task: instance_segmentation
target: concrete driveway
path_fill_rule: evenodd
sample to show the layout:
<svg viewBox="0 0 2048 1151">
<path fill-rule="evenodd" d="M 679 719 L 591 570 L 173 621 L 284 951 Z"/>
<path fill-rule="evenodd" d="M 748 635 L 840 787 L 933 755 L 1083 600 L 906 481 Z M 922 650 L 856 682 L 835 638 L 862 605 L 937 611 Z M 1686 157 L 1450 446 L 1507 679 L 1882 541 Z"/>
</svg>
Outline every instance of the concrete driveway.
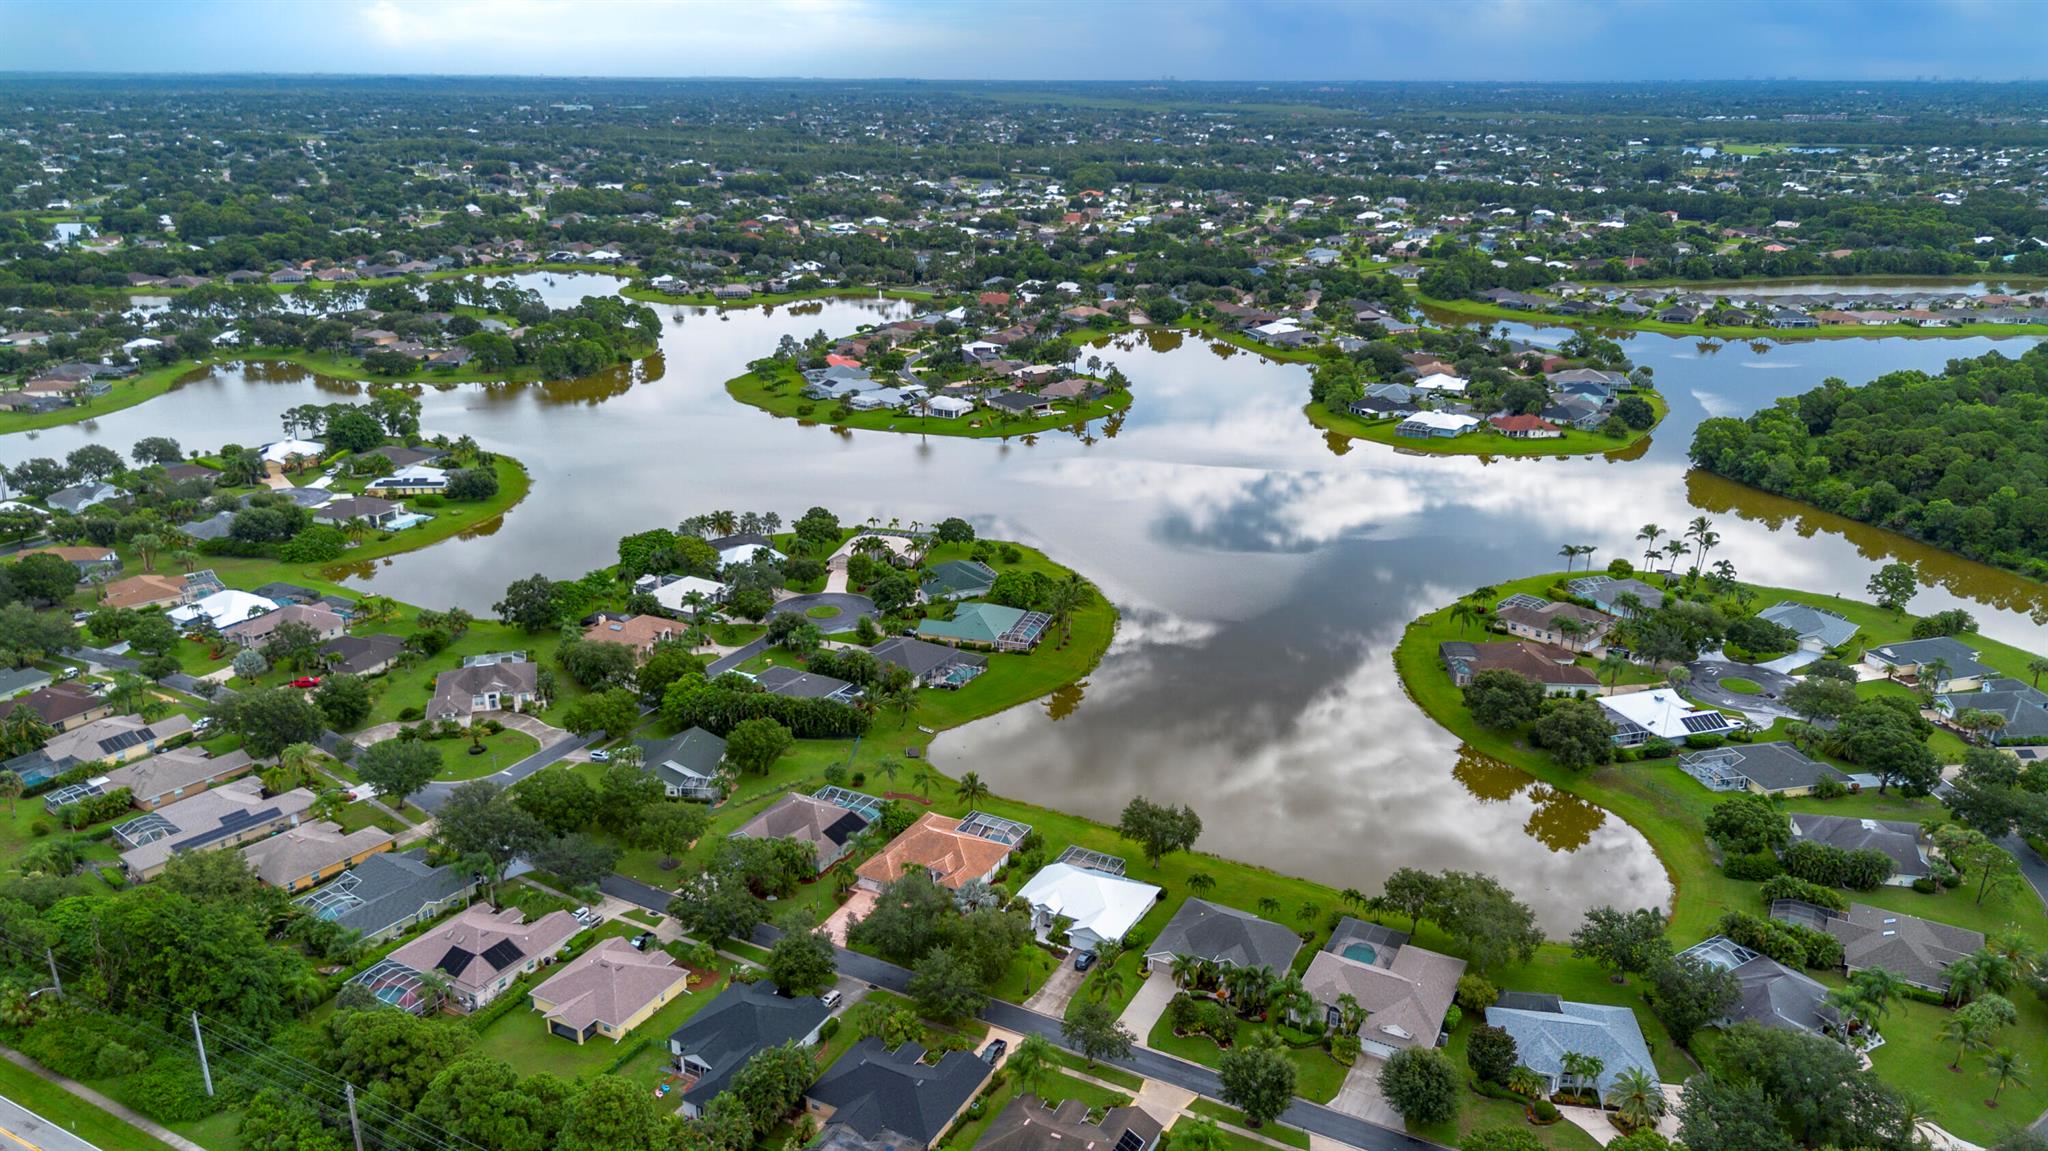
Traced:
<svg viewBox="0 0 2048 1151">
<path fill-rule="evenodd" d="M 837 946 L 845 947 L 847 930 L 853 921 L 863 918 L 873 910 L 877 900 L 876 893 L 862 888 L 855 888 L 844 905 L 839 907 L 821 926 Z"/>
<path fill-rule="evenodd" d="M 1178 990 L 1170 973 L 1166 970 L 1155 968 L 1119 1017 L 1119 1022 L 1135 1036 L 1141 1046 Z"/>
<path fill-rule="evenodd" d="M 1798 719 L 1797 714 L 1778 702 L 1785 690 L 1797 682 L 1793 677 L 1758 665 L 1709 660 L 1701 660 L 1686 665 L 1692 676 L 1686 692 L 1701 704 L 1740 712 L 1758 726 L 1766 727 L 1779 718 Z M 1747 694 L 1731 691 L 1721 686 L 1721 680 L 1731 677 L 1747 679 L 1761 687 L 1761 694 Z"/>
<path fill-rule="evenodd" d="M 1068 1004 L 1086 976 L 1086 972 L 1076 971 L 1071 958 L 1058 964 L 1048 977 L 1046 983 L 1030 996 L 1023 1005 L 1027 1008 L 1050 1016 L 1063 1018 Z"/>
<path fill-rule="evenodd" d="M 822 631 L 844 630 L 853 627 L 859 617 L 875 617 L 878 613 L 872 600 L 866 596 L 844 592 L 823 592 L 795 595 L 776 602 L 771 614 L 790 614 L 807 615 L 814 608 L 833 608 L 838 613 L 829 617 L 812 619 Z"/>
<path fill-rule="evenodd" d="M 1361 1054 L 1350 1069 L 1342 1086 L 1330 1104 L 1333 1110 L 1375 1123 L 1392 1126 L 1402 1126 L 1400 1114 L 1384 1099 L 1378 1082 L 1386 1061 L 1375 1056 Z"/>
</svg>

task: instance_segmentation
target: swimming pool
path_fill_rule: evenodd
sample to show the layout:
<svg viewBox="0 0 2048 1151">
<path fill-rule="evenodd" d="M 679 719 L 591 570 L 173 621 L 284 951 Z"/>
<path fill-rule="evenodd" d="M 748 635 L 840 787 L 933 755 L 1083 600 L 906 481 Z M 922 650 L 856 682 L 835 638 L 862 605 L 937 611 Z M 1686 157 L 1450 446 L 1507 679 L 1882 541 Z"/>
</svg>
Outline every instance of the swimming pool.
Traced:
<svg viewBox="0 0 2048 1151">
<path fill-rule="evenodd" d="M 1368 965 L 1375 964 L 1377 957 L 1377 951 L 1372 945 L 1360 942 L 1347 945 L 1341 952 L 1343 957 Z"/>
</svg>

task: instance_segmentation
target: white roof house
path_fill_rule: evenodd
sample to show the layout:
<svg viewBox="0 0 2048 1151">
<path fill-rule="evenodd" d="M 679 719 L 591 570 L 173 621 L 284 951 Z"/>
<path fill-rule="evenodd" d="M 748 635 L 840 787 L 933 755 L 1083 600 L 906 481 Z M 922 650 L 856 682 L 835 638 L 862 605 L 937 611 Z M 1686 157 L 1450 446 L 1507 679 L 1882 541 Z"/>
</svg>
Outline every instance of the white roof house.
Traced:
<svg viewBox="0 0 2048 1151">
<path fill-rule="evenodd" d="M 1597 698 L 1598 703 L 1618 729 L 1613 741 L 1621 747 L 1637 746 L 1656 736 L 1678 744 L 1695 735 L 1724 735 L 1736 727 L 1727 715 L 1715 709 L 1699 707 L 1670 689 L 1664 688 Z"/>
<path fill-rule="evenodd" d="M 326 452 L 325 446 L 319 442 L 299 439 L 286 439 L 264 445 L 260 450 L 261 456 L 268 463 L 284 463 L 295 455 L 315 459 L 321 458 Z"/>
<path fill-rule="evenodd" d="M 929 399 L 924 405 L 930 414 L 944 418 L 958 418 L 971 413 L 974 409 L 973 401 L 953 396 L 937 396 Z"/>
<path fill-rule="evenodd" d="M 221 628 L 277 610 L 277 604 L 270 599 L 235 589 L 227 589 L 207 596 L 191 604 L 179 607 L 169 612 L 168 619 L 182 627 L 194 624 L 203 616 L 210 617 L 215 628 Z"/>
<path fill-rule="evenodd" d="M 1423 410 L 1414 413 L 1403 420 L 1399 428 L 1404 434 L 1456 435 L 1471 431 L 1480 423 L 1475 417 L 1457 413 Z"/>
<path fill-rule="evenodd" d="M 1439 390 L 1454 393 L 1462 393 L 1467 389 L 1468 383 L 1467 379 L 1443 372 L 1432 372 L 1417 379 L 1411 386 L 1419 390 Z"/>
<path fill-rule="evenodd" d="M 1032 907 L 1034 929 L 1042 940 L 1048 936 L 1058 916 L 1072 921 L 1067 933 L 1074 949 L 1091 952 L 1104 941 L 1122 940 L 1154 904 L 1161 892 L 1160 887 L 1057 861 L 1043 868 L 1017 895 Z"/>
<path fill-rule="evenodd" d="M 656 601 L 667 611 L 681 613 L 689 611 L 688 598 L 694 591 L 709 602 L 723 601 L 727 586 L 721 582 L 694 576 L 684 576 L 656 588 L 652 594 Z"/>
</svg>

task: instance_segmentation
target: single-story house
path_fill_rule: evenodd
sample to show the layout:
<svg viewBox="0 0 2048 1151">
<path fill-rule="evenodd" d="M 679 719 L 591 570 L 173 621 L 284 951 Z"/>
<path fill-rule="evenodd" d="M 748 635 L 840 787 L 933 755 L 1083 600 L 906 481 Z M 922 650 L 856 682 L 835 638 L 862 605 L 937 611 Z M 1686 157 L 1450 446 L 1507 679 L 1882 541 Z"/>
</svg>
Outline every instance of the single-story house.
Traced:
<svg viewBox="0 0 2048 1151">
<path fill-rule="evenodd" d="M 40 688 L 0 702 L 0 720 L 4 720 L 18 708 L 24 708 L 36 714 L 47 724 L 58 732 L 65 732 L 111 715 L 111 706 L 101 697 L 72 682 L 63 682 Z"/>
<path fill-rule="evenodd" d="M 321 647 L 320 653 L 334 671 L 361 676 L 376 675 L 388 671 L 405 649 L 405 642 L 399 637 L 382 633 L 356 636 L 338 636 Z"/>
<path fill-rule="evenodd" d="M 917 634 L 921 638 L 955 646 L 990 648 L 1000 651 L 1025 652 L 1035 647 L 1051 624 L 1051 616 L 993 603 L 976 601 L 956 604 L 952 620 L 921 619 Z"/>
<path fill-rule="evenodd" d="M 1268 967 L 1277 972 L 1287 972 L 1303 941 L 1292 929 L 1237 909 L 1191 897 L 1186 900 L 1149 947 L 1145 957 L 1155 962 L 1171 963 L 1177 956 L 1188 955 L 1228 967 Z"/>
<path fill-rule="evenodd" d="M 910 637 L 897 636 L 883 640 L 870 649 L 870 654 L 879 662 L 903 667 L 910 673 L 913 685 L 955 688 L 963 685 L 988 667 L 986 656 Z"/>
<path fill-rule="evenodd" d="M 312 629 L 321 641 L 329 641 L 344 635 L 347 621 L 339 614 L 324 605 L 292 603 L 265 614 L 224 626 L 221 635 L 244 648 L 261 648 L 274 634 L 279 627 L 287 623 L 297 623 Z"/>
<path fill-rule="evenodd" d="M 244 751 L 237 749 L 218 757 L 209 757 L 201 745 L 189 744 L 113 770 L 103 777 L 102 792 L 125 787 L 131 792 L 133 806 L 144 811 L 150 811 L 247 774 L 255 768 L 255 761 Z"/>
<path fill-rule="evenodd" d="M 1560 696 L 1597 693 L 1600 681 L 1591 671 L 1576 665 L 1574 653 L 1563 648 L 1523 641 L 1477 644 L 1461 641 L 1447 641 L 1439 644 L 1439 656 L 1456 686 L 1466 687 L 1480 671 L 1497 669 L 1511 671 L 1542 686 L 1546 694 Z"/>
<path fill-rule="evenodd" d="M 1942 636 L 1867 647 L 1864 653 L 1864 665 L 1891 678 L 1930 679 L 1936 691 L 1968 691 L 1976 689 L 1982 680 L 1997 677 L 1997 671 L 1980 662 L 1979 653 L 1953 638 Z"/>
<path fill-rule="evenodd" d="M 708 544 L 719 554 L 721 566 L 751 563 L 757 555 L 778 563 L 786 557 L 776 550 L 766 536 L 756 533 L 740 533 L 732 535 L 710 539 Z"/>
<path fill-rule="evenodd" d="M 1162 1123 L 1137 1106 L 1108 1107 L 1097 1122 L 1088 1121 L 1093 1108 L 1084 1100 L 1073 1097 L 1053 1107 L 1029 1093 L 1014 1098 L 998 1115 L 975 1145 L 975 1151 L 1152 1151 L 1159 1143 L 1163 1130 Z"/>
<path fill-rule="evenodd" d="M 102 482 L 90 482 L 61 489 L 46 497 L 45 501 L 50 507 L 78 514 L 91 507 L 121 499 L 124 494 L 118 487 Z M 118 559 L 112 565 L 118 569 Z M 97 549 L 104 555 L 104 549 Z"/>
<path fill-rule="evenodd" d="M 703 602 L 715 604 L 723 601 L 727 592 L 727 584 L 695 576 L 681 576 L 663 581 L 653 588 L 651 593 L 663 610 L 678 616 L 693 614 L 692 595 L 702 596 Z"/>
<path fill-rule="evenodd" d="M 48 546 L 25 550 L 17 554 L 16 559 L 32 555 L 52 555 L 71 563 L 77 572 L 79 581 L 84 582 L 95 574 L 111 573 L 121 569 L 121 561 L 118 553 L 111 549 L 97 546 Z"/>
<path fill-rule="evenodd" d="M 1434 1047 L 1466 962 L 1412 945 L 1407 934 L 1346 916 L 1303 974 L 1303 986 L 1333 1028 L 1339 1024 L 1342 998 L 1348 995 L 1367 1013 L 1358 1035 L 1363 1052 L 1386 1059 L 1405 1047 Z"/>
<path fill-rule="evenodd" d="M 1712 791 L 1748 791 L 1765 795 L 1796 797 L 1809 795 L 1824 778 L 1847 784 L 1850 778 L 1832 766 L 1810 758 L 1788 743 L 1769 742 L 1744 745 L 1732 745 L 1679 755 L 1678 766 Z"/>
<path fill-rule="evenodd" d="M 243 778 L 203 791 L 116 825 L 111 831 L 131 882 L 155 878 L 175 854 L 190 850 L 237 846 L 298 824 L 315 799 L 312 791 L 301 787 L 266 799 L 259 780 Z"/>
<path fill-rule="evenodd" d="M 10 700 L 51 685 L 51 678 L 48 673 L 33 667 L 0 669 L 0 700 Z"/>
<path fill-rule="evenodd" d="M 1622 602 L 1623 595 L 1633 595 L 1645 611 L 1655 611 L 1663 605 L 1664 594 L 1661 590 L 1633 577 L 1618 578 L 1605 575 L 1595 575 L 1572 580 L 1566 586 L 1572 595 L 1588 600 L 1600 611 L 1609 615 L 1628 618 L 1629 612 Z"/>
<path fill-rule="evenodd" d="M 868 828 L 870 820 L 866 814 L 808 795 L 792 792 L 786 794 L 732 834 L 732 838 L 797 840 L 811 847 L 816 857 L 816 872 L 821 874 L 838 862 L 850 850 L 853 839 Z"/>
<path fill-rule="evenodd" d="M 890 1052 L 879 1038 L 870 1037 L 854 1045 L 804 1094 L 807 1111 L 821 1124 L 841 1124 L 868 1138 L 881 1138 L 886 1131 L 902 1141 L 901 1151 L 929 1151 L 963 1114 L 994 1071 L 992 1066 L 972 1051 L 950 1050 L 934 1064 L 924 1063 L 925 1050 L 917 1043 L 906 1043 Z"/>
<path fill-rule="evenodd" d="M 335 822 L 306 822 L 243 848 L 242 855 L 263 883 L 290 892 L 306 891 L 377 854 L 391 850 L 395 843 L 394 835 L 372 825 L 347 833 Z"/>
<path fill-rule="evenodd" d="M 172 610 L 166 614 L 174 624 L 186 628 L 194 627 L 203 619 L 209 621 L 216 630 L 223 630 L 229 626 L 277 610 L 279 605 L 270 599 L 235 589 L 224 589 Z"/>
<path fill-rule="evenodd" d="M 1744 1021 L 1771 1028 L 1821 1035 L 1833 1033 L 1841 1024 L 1840 1014 L 1827 1000 L 1827 988 L 1810 977 L 1722 936 L 1714 936 L 1686 950 L 1678 956 L 1733 972 L 1739 989 L 1737 1002 L 1717 1024 L 1725 1028 Z"/>
<path fill-rule="evenodd" d="M 985 400 L 985 405 L 990 408 L 1013 415 L 1026 416 L 1043 416 L 1051 413 L 1053 405 L 1051 400 L 1024 392 L 1006 391 L 994 394 Z"/>
<path fill-rule="evenodd" d="M 192 731 L 192 721 L 185 715 L 173 713 L 151 723 L 139 715 L 108 716 L 60 732 L 47 740 L 42 748 L 19 757 L 19 767 L 11 760 L 7 770 L 16 770 L 26 780 L 33 774 L 46 779 L 88 763 L 124 764 L 154 753 L 165 741 Z"/>
<path fill-rule="evenodd" d="M 940 887 L 957 890 L 972 880 L 988 881 L 999 871 L 1016 844 L 976 834 L 973 816 L 966 820 L 928 812 L 857 868 L 859 887 L 878 892 L 903 875 L 906 866 L 922 867 Z"/>
<path fill-rule="evenodd" d="M 426 864 L 424 849 L 373 854 L 321 887 L 294 900 L 319 918 L 355 932 L 364 944 L 378 943 L 467 902 L 476 893 L 477 877 L 456 866 L 433 867 Z"/>
<path fill-rule="evenodd" d="M 688 972 L 660 948 L 636 949 L 628 939 L 610 936 L 570 962 L 529 993 L 534 1008 L 542 1013 L 549 1032 L 581 1045 L 596 1034 L 617 1043 L 679 994 L 687 994 Z"/>
<path fill-rule="evenodd" d="M 727 1089 L 732 1078 L 756 1052 L 794 1041 L 806 1046 L 818 1043 L 818 1032 L 831 1012 L 816 996 L 783 997 L 771 981 L 764 980 L 751 984 L 731 984 L 669 1037 L 668 1048 L 675 1070 L 685 1080 L 679 1112 L 689 1118 L 700 1118 L 710 1102 Z"/>
<path fill-rule="evenodd" d="M 704 729 L 693 727 L 668 739 L 639 741 L 645 769 L 662 783 L 665 793 L 668 797 L 716 802 L 724 794 L 718 782 L 726 749 L 726 740 Z"/>
<path fill-rule="evenodd" d="M 928 398 L 919 408 L 925 415 L 948 420 L 962 418 L 972 413 L 975 406 L 973 402 L 962 397 L 947 395 L 939 395 Z"/>
<path fill-rule="evenodd" d="M 1031 909 L 1034 932 L 1041 941 L 1049 940 L 1059 920 L 1066 920 L 1068 941 L 1075 950 L 1093 952 L 1104 942 L 1120 942 L 1160 898 L 1162 888 L 1088 867 L 1057 861 L 1044 867 L 1016 893 Z"/>
<path fill-rule="evenodd" d="M 583 641 L 593 643 L 615 643 L 627 645 L 639 659 L 645 657 L 658 642 L 681 638 L 682 630 L 675 621 L 664 616 L 650 615 L 636 615 L 624 617 L 606 615 L 584 632 Z"/>
<path fill-rule="evenodd" d="M 1520 439 L 1542 439 L 1561 438 L 1564 432 L 1556 425 L 1538 416 L 1517 414 L 1513 415 L 1497 415 L 1489 418 L 1488 423 L 1497 433 L 1507 438 Z"/>
<path fill-rule="evenodd" d="M 1546 1078 L 1553 1093 L 1568 1081 L 1562 1062 L 1566 1054 L 1590 1055 L 1602 1061 L 1597 1086 L 1603 1098 L 1623 1072 L 1636 1068 L 1655 1079 L 1658 1074 L 1633 1011 L 1628 1007 L 1570 1002 L 1553 995 L 1506 992 L 1485 1014 L 1487 1024 L 1506 1030 L 1515 1041 L 1520 1063 Z"/>
<path fill-rule="evenodd" d="M 986 594 L 993 585 L 998 573 L 987 564 L 973 560 L 950 560 L 931 566 L 919 590 L 927 601 L 939 601 L 969 599 Z"/>
<path fill-rule="evenodd" d="M 438 494 L 447 488 L 449 474 L 446 470 L 426 465 L 413 465 L 395 470 L 392 474 L 380 477 L 366 484 L 363 490 L 366 495 L 385 498 Z"/>
<path fill-rule="evenodd" d="M 1786 601 L 1757 612 L 1757 618 L 1788 628 L 1797 635 L 1799 650 L 1820 654 L 1848 643 L 1858 631 L 1857 625 L 1836 613 L 1808 605 Z"/>
<path fill-rule="evenodd" d="M 317 522 L 343 527 L 358 518 L 378 530 L 387 529 L 407 513 L 402 502 L 365 496 L 335 498 L 314 509 L 313 518 Z"/>
<path fill-rule="evenodd" d="M 1464 378 L 1446 372 L 1434 371 L 1421 375 L 1410 384 L 1416 390 L 1427 392 L 1438 391 L 1461 395 L 1467 388 L 1470 382 Z"/>
<path fill-rule="evenodd" d="M 1945 994 L 1950 982 L 1946 969 L 1961 959 L 1982 949 L 1987 942 L 1983 933 L 1860 903 L 1852 903 L 1845 913 L 1798 901 L 1783 900 L 1772 903 L 1771 918 L 1822 930 L 1843 942 L 1845 973 L 1880 967 L 1907 984 Z"/>
<path fill-rule="evenodd" d="M 1792 841 L 1810 841 L 1836 847 L 1846 851 L 1873 850 L 1881 852 L 1892 859 L 1895 871 L 1885 882 L 1891 886 L 1909 886 L 1914 879 L 1931 873 L 1920 826 L 1916 823 L 1802 813 L 1790 815 Z"/>
<path fill-rule="evenodd" d="M 1976 691 L 1946 693 L 1937 698 L 1937 707 L 1953 721 L 1966 711 L 1978 711 L 1998 715 L 2005 722 L 1992 734 L 1995 742 L 2013 744 L 2032 744 L 2048 742 L 2048 695 L 2021 680 L 2006 678 L 1984 680 Z"/>
<path fill-rule="evenodd" d="M 107 583 L 99 606 L 110 608 L 136 609 L 179 604 L 183 602 L 184 585 L 182 579 L 155 573 L 144 573 Z"/>
<path fill-rule="evenodd" d="M 850 705 L 862 695 L 860 687 L 848 681 L 825 675 L 807 672 L 800 669 L 777 665 L 766 668 L 752 678 L 768 693 L 793 698 L 818 699 Z"/>
<path fill-rule="evenodd" d="M 1719 710 L 1696 706 L 1672 688 L 1655 689 L 1600 697 L 1597 702 L 1617 729 L 1612 741 L 1620 747 L 1637 747 L 1656 737 L 1680 745 L 1693 736 L 1722 736 L 1736 729 L 1734 722 Z"/>
<path fill-rule="evenodd" d="M 532 662 L 507 662 L 472 665 L 440 673 L 437 677 L 434 697 L 426 712 L 426 718 L 432 720 L 452 719 L 466 727 L 476 713 L 505 710 L 524 712 L 537 698 L 537 668 Z"/>
<path fill-rule="evenodd" d="M 1543 601 L 1539 606 L 1518 601 L 1525 597 L 1511 597 L 1496 607 L 1494 618 L 1505 626 L 1510 635 L 1577 651 L 1583 651 L 1598 647 L 1614 623 L 1613 618 L 1600 612 L 1567 601 Z"/>
<path fill-rule="evenodd" d="M 1480 421 L 1474 417 L 1457 413 L 1424 410 L 1415 412 L 1404 419 L 1396 426 L 1395 433 L 1400 436 L 1414 438 L 1453 438 L 1470 433 L 1480 425 Z"/>
<path fill-rule="evenodd" d="M 582 930 L 582 926 L 565 911 L 552 911 L 529 924 L 516 906 L 500 911 L 478 904 L 439 924 L 390 953 L 388 960 L 416 972 L 440 971 L 449 983 L 449 1004 L 466 1013 L 488 1005 L 519 976 L 552 961 L 557 952 Z"/>
</svg>

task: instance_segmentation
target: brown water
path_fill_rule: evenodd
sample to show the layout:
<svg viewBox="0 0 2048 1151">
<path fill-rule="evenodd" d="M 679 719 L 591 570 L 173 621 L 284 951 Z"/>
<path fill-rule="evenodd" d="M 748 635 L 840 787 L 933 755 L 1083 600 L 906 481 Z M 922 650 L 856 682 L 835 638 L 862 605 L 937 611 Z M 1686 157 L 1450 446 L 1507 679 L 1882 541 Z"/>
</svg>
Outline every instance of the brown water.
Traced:
<svg viewBox="0 0 2048 1151">
<path fill-rule="evenodd" d="M 1672 890 L 1644 840 L 1617 818 L 1466 753 L 1403 695 L 1390 656 L 1406 621 L 1476 586 L 1555 567 L 1562 543 L 1598 545 L 1594 563 L 1636 554 L 1635 531 L 1647 521 L 1675 529 L 1702 512 L 1715 517 L 1725 556 L 1750 580 L 1853 594 L 1889 558 L 1913 558 L 1932 582 L 1914 607 L 1971 606 L 1991 636 L 2044 651 L 2041 587 L 1688 471 L 1683 453 L 1705 415 L 1742 414 L 1836 374 L 1851 381 L 1993 349 L 1992 340 L 1868 340 L 1749 345 L 1630 335 L 1630 354 L 1653 367 L 1673 412 L 1636 460 L 1496 460 L 1423 456 L 1324 434 L 1304 418 L 1305 369 L 1173 333 L 1124 338 L 1097 352 L 1135 380 L 1135 404 L 1118 424 L 1006 442 L 837 431 L 772 418 L 731 401 L 721 385 L 787 333 L 838 332 L 910 310 L 897 302 L 838 301 L 724 313 L 658 307 L 670 327 L 659 358 L 586 381 L 430 389 L 423 397 L 428 431 L 465 434 L 528 463 L 535 489 L 495 530 L 382 562 L 353 578 L 412 603 L 486 611 L 508 581 L 538 571 L 566 577 L 612 561 L 618 536 L 713 508 L 776 510 L 787 518 L 822 503 L 845 519 L 970 517 L 984 533 L 1031 541 L 1092 577 L 1124 614 L 1113 648 L 1084 684 L 942 737 L 934 754 L 947 771 L 977 770 L 1002 792 L 1110 819 L 1134 793 L 1194 805 L 1205 818 L 1204 849 L 1367 891 L 1398 865 L 1470 868 L 1500 875 L 1562 933 L 1592 904 L 1662 904 Z M 102 440 L 124 450 L 142 435 L 170 434 L 189 447 L 278 439 L 282 408 L 357 392 L 354 385 L 278 369 L 217 371 L 148 404 L 86 424 L 0 440 L 0 463 Z M 1556 343 L 1564 332 L 1516 327 L 1516 335 Z"/>
</svg>

